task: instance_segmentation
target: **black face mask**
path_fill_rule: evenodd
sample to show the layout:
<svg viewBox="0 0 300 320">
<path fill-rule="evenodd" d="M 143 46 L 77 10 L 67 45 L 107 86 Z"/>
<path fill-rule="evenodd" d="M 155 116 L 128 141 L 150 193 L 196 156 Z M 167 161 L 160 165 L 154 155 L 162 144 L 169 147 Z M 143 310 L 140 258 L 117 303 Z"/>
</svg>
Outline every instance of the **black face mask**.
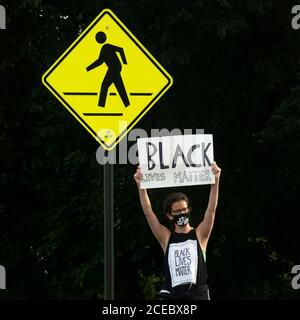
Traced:
<svg viewBox="0 0 300 320">
<path fill-rule="evenodd" d="M 189 223 L 189 219 L 190 213 L 183 213 L 178 215 L 173 215 L 172 214 L 174 223 L 181 227 L 187 225 Z"/>
</svg>

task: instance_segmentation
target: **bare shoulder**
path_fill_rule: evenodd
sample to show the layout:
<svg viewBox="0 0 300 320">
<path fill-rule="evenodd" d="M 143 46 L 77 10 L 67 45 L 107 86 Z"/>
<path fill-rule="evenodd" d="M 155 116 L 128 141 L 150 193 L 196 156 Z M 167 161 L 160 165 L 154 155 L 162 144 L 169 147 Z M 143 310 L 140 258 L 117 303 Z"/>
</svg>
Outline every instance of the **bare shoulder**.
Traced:
<svg viewBox="0 0 300 320">
<path fill-rule="evenodd" d="M 146 215 L 147 220 L 153 234 L 160 244 L 164 252 L 165 252 L 168 244 L 171 233 L 171 231 L 166 227 L 162 224 L 160 223 L 156 215 L 151 211 L 151 212 Z"/>
</svg>

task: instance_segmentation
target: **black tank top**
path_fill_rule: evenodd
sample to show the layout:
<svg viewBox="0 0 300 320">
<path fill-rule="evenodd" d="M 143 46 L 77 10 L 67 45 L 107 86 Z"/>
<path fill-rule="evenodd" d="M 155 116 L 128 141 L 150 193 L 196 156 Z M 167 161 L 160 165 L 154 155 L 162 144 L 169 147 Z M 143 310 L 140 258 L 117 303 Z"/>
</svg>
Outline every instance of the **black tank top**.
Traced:
<svg viewBox="0 0 300 320">
<path fill-rule="evenodd" d="M 173 231 L 170 237 L 165 255 L 163 268 L 165 277 L 165 281 L 161 289 L 160 293 L 165 295 L 169 293 L 174 296 L 182 295 L 188 292 L 192 292 L 196 293 L 203 291 L 203 290 L 208 291 L 207 280 L 207 272 L 206 265 L 200 245 L 197 238 L 195 229 L 193 229 L 188 233 L 186 234 Z"/>
</svg>

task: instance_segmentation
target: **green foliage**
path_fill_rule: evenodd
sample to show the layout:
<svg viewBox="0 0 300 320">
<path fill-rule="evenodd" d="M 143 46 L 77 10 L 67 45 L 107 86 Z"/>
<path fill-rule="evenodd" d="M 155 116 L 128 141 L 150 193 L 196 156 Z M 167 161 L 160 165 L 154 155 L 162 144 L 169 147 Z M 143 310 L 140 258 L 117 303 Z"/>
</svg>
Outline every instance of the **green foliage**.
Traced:
<svg viewBox="0 0 300 320">
<path fill-rule="evenodd" d="M 154 274 L 149 274 L 151 275 L 146 276 L 141 272 L 143 271 L 139 271 L 140 282 L 139 283 L 142 289 L 144 295 L 147 300 L 155 300 L 159 298 L 159 287 L 162 283 L 163 278 Z"/>
</svg>

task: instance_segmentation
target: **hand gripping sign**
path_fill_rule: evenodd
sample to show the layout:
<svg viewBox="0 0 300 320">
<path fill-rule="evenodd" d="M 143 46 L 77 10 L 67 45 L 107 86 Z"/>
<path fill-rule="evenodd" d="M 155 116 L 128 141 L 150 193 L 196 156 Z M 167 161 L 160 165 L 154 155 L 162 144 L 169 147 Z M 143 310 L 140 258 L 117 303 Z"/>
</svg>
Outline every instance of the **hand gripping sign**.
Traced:
<svg viewBox="0 0 300 320">
<path fill-rule="evenodd" d="M 209 134 L 200 134 L 198 135 L 185 135 L 149 138 L 141 138 L 137 140 L 139 157 L 139 161 L 143 177 L 141 184 L 141 189 L 150 188 L 154 188 L 211 184 L 215 184 L 215 178 L 211 170 L 211 165 L 214 160 L 213 153 L 213 136 Z"/>
</svg>

